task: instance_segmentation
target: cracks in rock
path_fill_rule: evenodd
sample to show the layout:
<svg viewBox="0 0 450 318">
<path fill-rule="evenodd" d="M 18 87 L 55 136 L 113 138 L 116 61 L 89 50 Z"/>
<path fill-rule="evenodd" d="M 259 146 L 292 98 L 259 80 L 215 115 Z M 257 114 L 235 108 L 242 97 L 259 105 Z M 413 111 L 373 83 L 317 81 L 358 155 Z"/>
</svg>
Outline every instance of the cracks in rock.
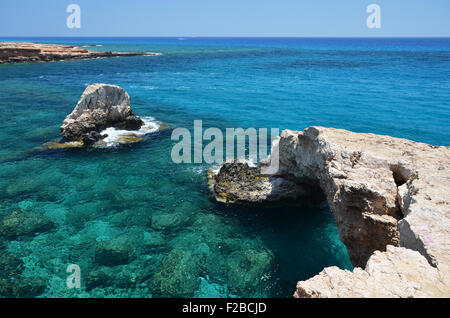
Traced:
<svg viewBox="0 0 450 318">
<path fill-rule="evenodd" d="M 419 176 L 417 172 L 413 172 L 412 170 L 400 165 L 393 165 L 391 168 L 394 180 L 397 186 L 396 205 L 398 208 L 400 215 L 398 219 L 398 230 L 400 234 L 400 246 L 416 251 L 423 255 L 431 266 L 436 268 L 437 266 L 436 261 L 427 251 L 424 243 L 421 237 L 415 234 L 409 223 L 405 218 L 409 209 L 413 196 L 416 195 L 418 190 L 414 188 L 413 183 L 415 180 L 419 180 Z"/>
<path fill-rule="evenodd" d="M 361 150 L 356 152 L 352 153 L 350 159 L 351 163 L 351 167 L 353 168 L 357 165 L 361 158 L 362 154 Z"/>
<path fill-rule="evenodd" d="M 411 169 L 408 168 L 403 165 L 399 164 L 395 164 L 390 166 L 390 170 L 391 170 L 394 182 L 396 185 L 396 203 L 397 211 L 394 216 L 398 221 L 402 219 L 406 216 L 406 212 L 409 206 L 410 200 L 405 201 L 406 198 L 403 198 L 399 188 L 406 184 L 408 188 L 407 190 L 409 191 L 409 185 L 414 178 L 418 178 L 417 174 L 414 174 Z"/>
<path fill-rule="evenodd" d="M 408 168 L 403 165 L 398 163 L 399 164 L 396 164 L 390 165 L 390 169 L 392 172 L 394 181 L 398 188 L 404 184 L 409 180 L 418 174 L 414 174 L 412 170 Z"/>
<path fill-rule="evenodd" d="M 407 179 L 401 174 L 399 170 L 392 170 L 394 181 L 397 186 L 398 188 L 407 182 Z"/>
</svg>

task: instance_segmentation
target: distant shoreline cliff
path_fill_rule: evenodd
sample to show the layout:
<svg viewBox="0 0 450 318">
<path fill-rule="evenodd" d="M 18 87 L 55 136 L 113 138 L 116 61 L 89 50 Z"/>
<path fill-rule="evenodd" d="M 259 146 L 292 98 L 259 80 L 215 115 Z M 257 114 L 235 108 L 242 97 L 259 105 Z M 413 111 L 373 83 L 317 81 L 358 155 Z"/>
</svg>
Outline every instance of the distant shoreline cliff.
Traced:
<svg viewBox="0 0 450 318">
<path fill-rule="evenodd" d="M 109 51 L 105 52 L 101 51 L 94 51 L 67 45 L 51 44 L 47 44 L 28 42 L 0 42 L 0 64 L 10 64 L 30 62 L 45 62 L 69 60 L 81 60 L 97 58 L 120 57 L 129 56 L 160 55 L 160 53 L 144 52 L 113 52 Z"/>
</svg>

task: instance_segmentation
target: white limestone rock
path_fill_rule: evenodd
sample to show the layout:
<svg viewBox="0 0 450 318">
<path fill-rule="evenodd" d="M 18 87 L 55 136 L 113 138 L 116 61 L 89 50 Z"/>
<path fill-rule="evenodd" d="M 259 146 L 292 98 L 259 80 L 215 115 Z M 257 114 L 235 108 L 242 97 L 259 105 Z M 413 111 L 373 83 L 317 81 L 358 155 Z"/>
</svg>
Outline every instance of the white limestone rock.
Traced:
<svg viewBox="0 0 450 318">
<path fill-rule="evenodd" d="M 82 140 L 89 143 L 93 143 L 101 138 L 98 133 L 108 127 L 114 127 L 119 129 L 134 130 L 139 130 L 144 123 L 142 120 L 135 116 L 130 106 L 130 98 L 128 94 L 124 89 L 114 85 L 104 84 L 93 84 L 86 88 L 74 110 L 65 119 L 60 129 L 62 137 L 69 141 L 77 141 Z"/>
<path fill-rule="evenodd" d="M 450 148 L 434 146 L 403 139 L 371 134 L 355 133 L 345 130 L 320 127 L 309 127 L 302 132 L 286 130 L 272 147 L 272 151 L 279 149 L 279 153 L 262 165 L 278 166 L 271 161 L 279 159 L 279 168 L 270 178 L 288 178 L 302 184 L 319 184 L 326 197 L 335 218 L 341 240 L 346 246 L 355 269 L 353 273 L 330 268 L 300 285 L 307 292 L 297 291 L 297 296 L 359 296 L 363 297 L 396 296 L 402 297 L 443 295 L 450 296 L 450 202 Z M 387 271 L 383 281 L 385 291 L 374 291 L 375 285 L 362 282 L 379 270 L 387 270 L 385 264 L 390 264 L 395 267 Z M 405 282 L 397 280 L 399 275 L 407 278 L 409 292 L 402 293 L 397 290 Z M 354 277 L 358 292 L 352 294 L 346 290 Z M 239 186 L 239 198 L 247 197 L 245 186 Z M 424 283 L 423 275 L 434 282 L 439 277 L 437 285 Z M 234 177 L 228 184 L 229 189 L 235 188 Z M 260 203 L 270 202 L 271 198 L 267 195 Z M 331 281 L 343 282 L 325 284 L 325 278 Z M 386 252 L 388 245 L 406 249 L 392 248 Z M 376 258 L 370 263 L 366 264 L 371 256 Z M 395 257 L 400 257 L 402 261 L 391 261 Z M 399 264 L 410 266 L 403 269 Z M 332 291 L 327 291 L 328 286 L 332 286 Z M 276 199 L 283 199 L 281 194 Z"/>
</svg>

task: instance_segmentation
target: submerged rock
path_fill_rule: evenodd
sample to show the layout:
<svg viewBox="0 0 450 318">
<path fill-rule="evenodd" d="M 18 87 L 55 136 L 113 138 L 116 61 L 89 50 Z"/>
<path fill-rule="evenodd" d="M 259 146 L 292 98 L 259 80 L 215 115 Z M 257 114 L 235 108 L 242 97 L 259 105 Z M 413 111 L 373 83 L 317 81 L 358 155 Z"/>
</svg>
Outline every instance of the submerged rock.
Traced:
<svg viewBox="0 0 450 318">
<path fill-rule="evenodd" d="M 0 278 L 8 279 L 10 277 L 18 275 L 23 272 L 24 266 L 23 262 L 20 258 L 16 257 L 10 253 L 6 250 L 6 247 L 0 247 L 0 251 L 1 255 L 0 260 Z"/>
<path fill-rule="evenodd" d="M 65 142 L 61 143 L 56 141 L 51 141 L 53 142 L 47 142 L 43 144 L 43 148 L 46 149 L 52 150 L 61 149 L 80 148 L 82 148 L 84 145 L 83 141 L 79 141 Z M 38 150 L 40 149 L 35 149 Z"/>
<path fill-rule="evenodd" d="M 95 262 L 101 265 L 109 266 L 113 266 L 127 264 L 131 261 L 133 257 L 133 253 L 132 246 L 125 235 L 117 238 L 106 241 L 97 242 L 95 249 Z"/>
<path fill-rule="evenodd" d="M 186 201 L 179 204 L 175 209 L 165 210 L 158 211 L 152 215 L 151 222 L 151 227 L 156 230 L 172 230 L 178 227 L 184 227 L 192 221 L 192 216 L 197 212 L 198 208 L 190 202 Z"/>
<path fill-rule="evenodd" d="M 117 142 L 121 144 L 127 144 L 139 142 L 143 140 L 143 138 L 135 134 L 131 133 L 130 134 L 126 134 L 122 135 L 117 138 Z"/>
<path fill-rule="evenodd" d="M 95 139 L 100 136 L 97 133 L 109 127 L 114 127 L 119 129 L 134 130 L 138 130 L 144 123 L 141 119 L 135 116 L 130 106 L 130 98 L 128 94 L 124 89 L 114 85 L 104 84 L 93 84 L 86 88 L 80 100 L 73 111 L 65 119 L 60 129 L 62 137 L 69 141 L 77 141 L 81 140 L 90 142 L 92 138 Z M 93 142 L 100 140 L 98 139 Z"/>
<path fill-rule="evenodd" d="M 198 279 L 201 269 L 199 261 L 191 251 L 174 249 L 163 259 L 161 270 L 154 275 L 152 282 L 153 291 L 155 296 L 160 297 L 181 297 L 185 298 L 193 296 L 195 291 L 199 285 L 199 279 Z"/>
<path fill-rule="evenodd" d="M 10 214 L 2 218 L 0 222 L 0 236 L 8 240 L 20 238 L 50 231 L 55 227 L 55 225 L 52 220 L 48 217 L 41 213 L 25 212 L 19 208 L 14 211 Z"/>
<path fill-rule="evenodd" d="M 186 220 L 184 215 L 180 213 L 174 212 L 173 213 L 169 212 L 157 212 L 152 216 L 151 221 L 151 227 L 156 230 L 166 230 L 178 227 L 183 224 Z"/>
<path fill-rule="evenodd" d="M 107 287 L 113 285 L 115 276 L 113 272 L 106 268 L 101 268 L 99 269 L 90 270 L 85 282 L 87 291 L 88 290 L 90 290 L 94 288 L 101 287 Z"/>
<path fill-rule="evenodd" d="M 24 269 L 24 265 L 23 261 L 6 250 L 6 246 L 0 245 L 0 297 L 35 297 L 40 295 L 45 291 L 47 284 L 47 280 L 42 277 L 24 277 L 22 273 Z"/>
<path fill-rule="evenodd" d="M 145 252 L 149 253 L 156 249 L 163 247 L 166 243 L 166 242 L 162 233 L 158 232 L 144 232 L 142 244 Z"/>
<path fill-rule="evenodd" d="M 233 252 L 227 259 L 227 278 L 228 286 L 234 291 L 243 294 L 251 294 L 260 291 L 264 288 L 264 281 L 268 281 L 272 273 L 274 260 L 275 258 L 272 252 L 267 250 L 244 249 L 242 250 Z"/>
<path fill-rule="evenodd" d="M 264 165 L 275 166 L 271 160 L 279 160 L 278 168 L 272 176 L 306 184 L 319 184 L 335 217 L 341 241 L 346 245 L 351 260 L 354 266 L 374 270 L 378 266 L 382 266 L 376 270 L 383 270 L 382 262 L 375 262 L 365 265 L 375 251 L 385 252 L 388 245 L 401 246 L 420 253 L 429 262 L 422 270 L 430 272 L 437 271 L 441 280 L 440 295 L 450 295 L 450 209 L 450 148 L 434 146 L 402 139 L 371 134 L 354 133 L 346 130 L 318 127 L 309 127 L 302 132 L 285 130 L 272 146 L 272 153 L 278 149 L 278 156 L 274 156 Z M 397 293 L 398 276 L 404 274 L 404 279 L 409 281 L 408 286 L 416 285 L 420 292 L 408 293 L 414 296 L 431 296 L 436 295 L 430 284 L 423 284 L 419 275 L 409 275 L 407 268 L 403 269 L 399 266 L 384 278 L 383 291 L 370 290 L 359 295 L 381 296 L 391 294 L 406 295 Z M 222 179 L 226 189 L 238 189 L 238 198 L 258 197 L 255 186 L 244 182 L 234 176 L 230 178 L 225 175 Z M 416 253 L 403 253 L 401 249 L 391 249 L 388 254 L 379 257 L 403 257 L 405 263 L 416 264 Z M 272 202 L 271 196 L 266 196 L 267 191 L 262 187 L 260 203 Z M 329 270 L 325 279 L 332 280 L 340 274 L 333 270 Z M 337 289 L 331 295 L 339 294 L 340 284 L 332 287 Z M 272 184 L 272 192 L 277 192 L 276 185 Z M 326 292 L 313 294 L 319 296 L 326 295 Z M 305 295 L 300 291 L 297 296 Z"/>
<path fill-rule="evenodd" d="M 20 276 L 14 279 L 0 278 L 0 297 L 17 298 L 32 298 L 41 295 L 45 291 L 47 284 L 47 279 L 40 277 L 26 277 Z"/>
</svg>

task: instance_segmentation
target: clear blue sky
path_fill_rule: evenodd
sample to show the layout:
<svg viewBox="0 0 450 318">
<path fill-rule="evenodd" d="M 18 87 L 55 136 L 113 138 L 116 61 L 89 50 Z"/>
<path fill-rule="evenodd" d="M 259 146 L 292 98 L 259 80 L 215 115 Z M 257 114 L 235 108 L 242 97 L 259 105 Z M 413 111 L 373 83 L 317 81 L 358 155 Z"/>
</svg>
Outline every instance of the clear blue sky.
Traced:
<svg viewBox="0 0 450 318">
<path fill-rule="evenodd" d="M 450 36 L 450 0 L 263 0 L 81 0 L 2 0 L 0 6 L 0 36 L 193 36 L 325 36 L 333 37 L 356 36 L 360 37 L 377 36 L 424 36 Z M 66 6 L 72 3 L 80 5 L 82 12 L 81 29 L 67 29 L 66 24 Z M 366 6 L 373 3 L 381 6 L 381 29 L 369 29 L 366 25 Z"/>
</svg>

